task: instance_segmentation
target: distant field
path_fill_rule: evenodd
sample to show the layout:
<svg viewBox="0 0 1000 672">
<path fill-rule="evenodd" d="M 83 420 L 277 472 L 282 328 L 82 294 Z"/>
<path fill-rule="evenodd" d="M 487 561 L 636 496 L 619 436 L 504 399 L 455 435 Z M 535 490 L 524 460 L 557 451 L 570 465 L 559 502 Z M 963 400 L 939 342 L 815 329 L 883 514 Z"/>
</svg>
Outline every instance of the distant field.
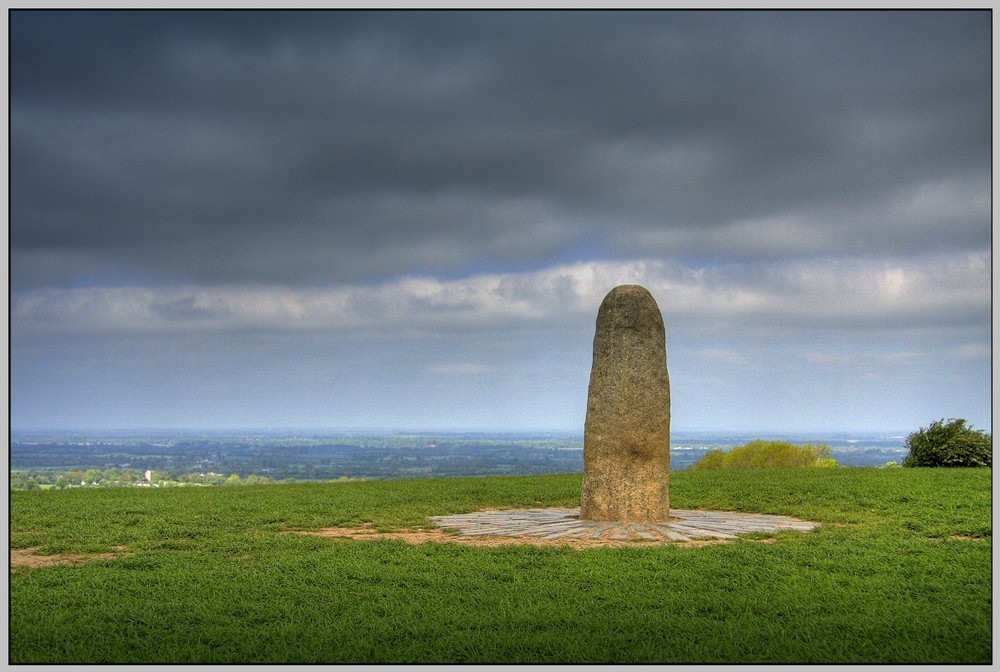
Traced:
<svg viewBox="0 0 1000 672">
<path fill-rule="evenodd" d="M 155 486 L 240 484 L 265 481 L 295 482 L 349 479 L 423 478 L 564 474 L 583 471 L 583 436 L 578 434 L 484 433 L 410 434 L 405 433 L 335 434 L 309 434 L 282 432 L 240 434 L 194 433 L 77 434 L 52 432 L 18 433 L 11 435 L 9 463 L 11 490 L 87 487 L 130 487 L 138 484 Z M 888 461 L 902 462 L 907 452 L 902 433 L 762 435 L 725 432 L 673 433 L 671 437 L 671 472 L 680 472 L 690 467 L 712 449 L 726 450 L 764 437 L 799 444 L 825 443 L 831 447 L 831 456 L 842 466 L 884 466 Z M 149 483 L 144 481 L 144 471 L 151 471 Z"/>
<path fill-rule="evenodd" d="M 10 663 L 988 663 L 992 662 L 991 469 L 803 469 L 748 472 L 677 472 L 670 480 L 674 507 L 785 514 L 822 523 L 813 533 L 783 533 L 763 544 L 759 534 L 732 543 L 695 548 L 664 545 L 579 550 L 563 547 L 474 547 L 445 543 L 410 544 L 392 539 L 363 541 L 288 534 L 292 531 L 369 525 L 382 530 L 429 527 L 428 516 L 484 509 L 579 505 L 581 475 L 434 479 L 212 488 L 32 491 L 10 493 L 11 547 L 77 562 L 14 569 L 10 579 Z M 85 562 L 87 554 L 109 554 Z"/>
</svg>

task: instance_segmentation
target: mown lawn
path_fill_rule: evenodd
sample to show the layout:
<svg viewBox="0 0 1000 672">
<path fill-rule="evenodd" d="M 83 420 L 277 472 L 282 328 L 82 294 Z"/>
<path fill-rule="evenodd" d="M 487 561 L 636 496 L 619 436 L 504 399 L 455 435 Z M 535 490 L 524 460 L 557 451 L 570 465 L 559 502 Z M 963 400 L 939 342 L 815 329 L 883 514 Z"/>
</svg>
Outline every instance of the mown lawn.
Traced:
<svg viewBox="0 0 1000 672">
<path fill-rule="evenodd" d="M 387 540 L 364 541 L 295 535 L 286 531 L 369 524 L 384 530 L 429 525 L 428 516 L 483 509 L 579 505 L 581 475 L 331 483 L 207 488 L 12 492 L 10 498 L 11 546 L 48 554 L 125 552 L 119 559 L 15 570 L 10 577 L 10 663 L 962 663 L 992 662 L 991 469 L 854 469 L 844 468 L 721 472 L 678 472 L 671 475 L 671 504 L 676 507 L 786 514 L 824 523 L 811 533 L 781 533 L 772 544 L 751 539 L 697 548 L 665 545 L 586 549 L 525 546 L 480 547 Z"/>
</svg>

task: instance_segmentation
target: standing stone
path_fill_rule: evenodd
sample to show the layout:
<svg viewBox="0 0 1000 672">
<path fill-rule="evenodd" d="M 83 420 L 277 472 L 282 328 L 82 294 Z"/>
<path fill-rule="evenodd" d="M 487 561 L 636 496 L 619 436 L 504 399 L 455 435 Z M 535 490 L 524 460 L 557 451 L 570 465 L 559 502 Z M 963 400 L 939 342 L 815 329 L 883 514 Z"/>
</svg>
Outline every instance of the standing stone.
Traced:
<svg viewBox="0 0 1000 672">
<path fill-rule="evenodd" d="M 611 290 L 602 302 L 597 316 L 584 436 L 584 473 L 580 519 L 629 522 L 666 521 L 669 516 L 669 450 L 670 396 L 666 357 L 665 329 L 659 308 L 649 291 L 638 285 L 622 285 Z"/>
</svg>

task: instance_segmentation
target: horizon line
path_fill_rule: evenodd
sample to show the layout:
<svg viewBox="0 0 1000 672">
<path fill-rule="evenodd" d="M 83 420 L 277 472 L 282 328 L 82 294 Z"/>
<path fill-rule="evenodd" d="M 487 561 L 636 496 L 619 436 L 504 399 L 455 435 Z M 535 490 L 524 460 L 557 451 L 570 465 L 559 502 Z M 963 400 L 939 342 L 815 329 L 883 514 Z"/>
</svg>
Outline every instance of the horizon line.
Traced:
<svg viewBox="0 0 1000 672">
<path fill-rule="evenodd" d="M 301 433 L 313 435 L 356 433 L 411 435 L 448 434 L 518 434 L 529 435 L 552 434 L 584 437 L 584 429 L 548 428 L 432 427 L 385 427 L 362 425 L 344 425 L 340 426 L 242 426 L 220 427 L 168 426 L 128 427 L 54 427 L 8 428 L 9 437 L 19 434 L 78 434 L 89 435 L 116 434 L 227 434 L 234 435 L 292 433 Z M 671 434 L 732 434 L 791 435 L 862 434 L 906 433 L 916 430 L 888 427 L 875 429 L 849 428 L 818 429 L 814 428 L 784 429 L 764 429 L 729 427 L 715 428 L 695 427 L 671 428 Z"/>
</svg>

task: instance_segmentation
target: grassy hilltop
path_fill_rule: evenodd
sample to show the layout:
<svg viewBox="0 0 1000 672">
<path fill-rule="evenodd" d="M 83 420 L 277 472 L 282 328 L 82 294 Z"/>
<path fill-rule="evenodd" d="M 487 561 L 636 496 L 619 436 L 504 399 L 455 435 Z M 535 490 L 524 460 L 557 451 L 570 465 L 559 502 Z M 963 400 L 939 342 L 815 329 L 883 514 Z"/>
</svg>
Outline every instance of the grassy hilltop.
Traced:
<svg viewBox="0 0 1000 672">
<path fill-rule="evenodd" d="M 484 509 L 579 505 L 581 475 L 383 481 L 155 490 L 77 490 L 10 493 L 11 547 L 46 555 L 109 554 L 90 561 L 14 569 L 10 581 L 10 663 L 570 663 L 862 663 L 988 663 L 992 660 L 991 469 L 789 469 L 785 470 L 678 472 L 671 476 L 672 507 L 786 514 L 823 523 L 814 532 L 750 536 L 732 543 L 694 547 L 655 545 L 585 549 L 527 546 L 470 547 L 453 544 L 323 538 L 287 532 L 368 525 L 384 530 L 430 526 L 428 516 Z"/>
</svg>

